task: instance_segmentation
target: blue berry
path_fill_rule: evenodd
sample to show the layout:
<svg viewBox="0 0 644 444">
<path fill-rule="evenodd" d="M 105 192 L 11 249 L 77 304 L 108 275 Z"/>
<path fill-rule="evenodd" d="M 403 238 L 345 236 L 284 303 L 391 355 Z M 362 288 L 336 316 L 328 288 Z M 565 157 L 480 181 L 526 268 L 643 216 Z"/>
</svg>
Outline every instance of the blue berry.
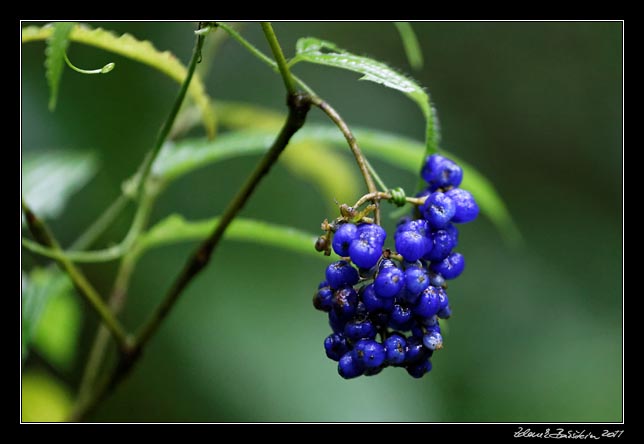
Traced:
<svg viewBox="0 0 644 444">
<path fill-rule="evenodd" d="M 452 311 L 449 305 L 438 311 L 437 316 L 442 319 L 447 319 L 451 317 L 452 313 Z"/>
<path fill-rule="evenodd" d="M 358 297 L 357 293 L 353 287 L 345 287 L 335 291 L 334 296 L 334 301 L 333 310 L 342 320 L 347 320 L 356 314 L 358 307 Z"/>
<path fill-rule="evenodd" d="M 328 287 L 322 287 L 316 292 L 313 299 L 313 303 L 316 309 L 321 310 L 319 311 L 329 312 L 333 306 L 334 294 L 333 290 Z"/>
<path fill-rule="evenodd" d="M 349 256 L 349 247 L 351 243 L 358 237 L 358 229 L 356 225 L 350 223 L 346 223 L 339 226 L 337 230 L 334 235 L 332 243 L 333 250 L 340 256 L 345 257 Z"/>
<path fill-rule="evenodd" d="M 411 326 L 413 321 L 411 309 L 406 305 L 395 303 L 390 315 L 389 324 L 393 329 L 408 330 Z"/>
<path fill-rule="evenodd" d="M 377 295 L 382 298 L 392 298 L 398 294 L 403 288 L 405 283 L 403 271 L 396 267 L 389 267 L 379 272 L 374 281 L 374 289 Z"/>
<path fill-rule="evenodd" d="M 439 229 L 445 227 L 450 221 L 454 215 L 456 210 L 456 206 L 453 200 L 444 193 L 440 192 L 435 192 L 430 195 L 422 206 L 422 211 L 425 218 L 430 224 L 432 226 Z"/>
<path fill-rule="evenodd" d="M 439 274 L 430 271 L 429 275 L 430 285 L 434 286 L 435 287 L 444 287 L 446 282 L 444 278 L 444 277 Z"/>
<path fill-rule="evenodd" d="M 414 315 L 424 318 L 428 318 L 434 316 L 440 308 L 440 301 L 438 288 L 433 286 L 428 286 L 421 294 L 412 310 Z"/>
<path fill-rule="evenodd" d="M 326 270 L 326 279 L 330 286 L 335 289 L 342 288 L 342 287 L 355 285 L 359 280 L 359 276 L 357 270 L 351 266 L 349 262 L 343 260 L 339 260 L 329 265 Z"/>
<path fill-rule="evenodd" d="M 384 343 L 386 351 L 386 362 L 391 365 L 396 365 L 401 364 L 405 361 L 406 347 L 406 341 L 404 337 L 398 334 L 393 334 L 387 338 Z"/>
<path fill-rule="evenodd" d="M 361 292 L 362 300 L 364 304 L 367 311 L 372 313 L 380 311 L 384 312 L 388 312 L 392 310 L 394 303 L 394 298 L 383 298 L 378 296 L 375 291 L 373 282 L 361 288 Z"/>
<path fill-rule="evenodd" d="M 431 233 L 432 244 L 432 248 L 424 257 L 424 259 L 432 261 L 440 261 L 447 257 L 455 246 L 455 240 L 453 234 L 446 230 L 437 230 Z"/>
<path fill-rule="evenodd" d="M 405 270 L 405 287 L 407 291 L 415 295 L 419 295 L 423 291 L 429 286 L 429 277 L 427 273 L 423 268 L 412 267 Z"/>
<path fill-rule="evenodd" d="M 346 340 L 343 335 L 334 333 L 325 338 L 324 345 L 327 357 L 335 361 L 339 361 L 342 356 L 350 350 L 347 344 Z"/>
<path fill-rule="evenodd" d="M 331 310 L 328 314 L 328 318 L 329 324 L 331 328 L 334 333 L 343 334 L 345 325 L 349 318 L 345 317 L 340 317 L 336 310 Z"/>
<path fill-rule="evenodd" d="M 355 342 L 364 339 L 374 339 L 377 333 L 375 328 L 372 323 L 368 320 L 354 320 L 349 322 L 345 325 L 344 332 L 344 336 L 351 341 Z"/>
<path fill-rule="evenodd" d="M 425 347 L 423 343 L 421 338 L 412 336 L 407 338 L 407 342 L 406 357 L 405 362 L 411 364 L 420 362 L 420 361 L 428 359 L 432 355 L 432 351 Z"/>
<path fill-rule="evenodd" d="M 366 238 L 358 238 L 351 243 L 349 247 L 349 254 L 352 261 L 361 268 L 368 269 L 376 265 L 381 256 L 384 243 L 375 238 L 364 237 Z"/>
<path fill-rule="evenodd" d="M 409 364 L 406 368 L 409 375 L 415 378 L 420 378 L 430 371 L 431 371 L 432 367 L 431 360 L 427 359 L 417 363 L 413 364 Z"/>
<path fill-rule="evenodd" d="M 457 277 L 463 272 L 465 265 L 465 261 L 463 256 L 459 253 L 452 253 L 440 262 L 436 263 L 432 263 L 431 268 L 434 271 L 441 274 L 444 278 L 448 280 L 453 279 Z"/>
<path fill-rule="evenodd" d="M 423 345 L 431 350 L 437 350 L 443 348 L 443 340 L 442 336 L 439 332 L 435 331 L 429 331 L 423 338 Z"/>
<path fill-rule="evenodd" d="M 446 194 L 455 204 L 455 213 L 452 219 L 453 222 L 460 223 L 466 223 L 472 221 L 478 216 L 479 208 L 473 196 L 468 191 L 458 188 L 447 191 Z"/>
<path fill-rule="evenodd" d="M 383 345 L 373 340 L 365 339 L 366 340 L 361 340 L 356 343 L 353 351 L 357 362 L 363 364 L 365 368 L 369 368 L 372 369 L 380 366 L 384 362 L 386 355 L 385 349 Z"/>
<path fill-rule="evenodd" d="M 372 239 L 377 240 L 380 244 L 384 244 L 387 235 L 385 230 L 381 226 L 374 224 L 361 224 L 356 228 L 358 229 L 357 233 L 359 238 L 368 239 Z"/>
<path fill-rule="evenodd" d="M 432 246 L 431 240 L 416 230 L 404 230 L 397 233 L 395 237 L 394 236 L 396 250 L 406 261 L 413 262 L 421 258 L 428 253 Z"/>
<path fill-rule="evenodd" d="M 349 379 L 357 377 L 363 374 L 365 369 L 363 365 L 357 360 L 352 352 L 346 352 L 340 359 L 338 363 L 338 371 L 339 375 L 345 379 Z"/>
<path fill-rule="evenodd" d="M 434 155 L 428 156 L 421 171 L 422 178 L 434 189 L 441 187 L 458 187 L 462 181 L 463 173 L 461 167 L 451 160 L 435 153 Z"/>
</svg>

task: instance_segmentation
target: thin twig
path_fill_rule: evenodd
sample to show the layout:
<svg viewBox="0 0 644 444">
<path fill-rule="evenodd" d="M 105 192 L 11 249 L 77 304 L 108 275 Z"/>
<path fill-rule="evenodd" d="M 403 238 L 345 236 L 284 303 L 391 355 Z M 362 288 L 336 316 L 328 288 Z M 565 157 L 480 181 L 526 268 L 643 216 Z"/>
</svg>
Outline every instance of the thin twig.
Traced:
<svg viewBox="0 0 644 444">
<path fill-rule="evenodd" d="M 369 193 L 377 193 L 377 188 L 375 184 L 365 160 L 366 160 L 361 151 L 353 134 L 346 123 L 335 109 L 325 101 L 317 97 L 316 97 L 312 103 L 320 109 L 333 121 L 343 134 L 354 156 L 366 184 Z M 380 211 L 377 199 L 374 199 L 373 202 L 376 206 L 375 221 L 376 225 L 380 223 Z"/>
</svg>

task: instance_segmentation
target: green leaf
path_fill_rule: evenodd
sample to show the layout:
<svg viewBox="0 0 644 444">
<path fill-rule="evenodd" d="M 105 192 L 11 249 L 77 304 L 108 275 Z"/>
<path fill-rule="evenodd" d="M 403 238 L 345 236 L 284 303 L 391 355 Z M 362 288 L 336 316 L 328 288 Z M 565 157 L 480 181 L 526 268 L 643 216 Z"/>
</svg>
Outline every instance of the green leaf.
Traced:
<svg viewBox="0 0 644 444">
<path fill-rule="evenodd" d="M 23 422 L 61 422 L 66 420 L 72 409 L 73 403 L 72 396 L 68 389 L 58 380 L 43 372 L 28 371 L 22 375 L 22 385 L 21 389 L 22 399 L 21 418 Z"/>
<path fill-rule="evenodd" d="M 54 24 L 52 33 L 47 40 L 47 46 L 45 52 L 45 60 L 46 76 L 50 90 L 49 110 L 53 111 L 56 106 L 57 99 L 60 81 L 64 67 L 64 56 L 69 44 L 69 35 L 72 29 L 75 24 L 71 22 L 59 22 Z"/>
<path fill-rule="evenodd" d="M 83 152 L 68 150 L 50 150 L 48 151 L 30 152 L 23 154 L 22 169 L 22 192 L 26 201 L 36 214 L 45 218 L 55 218 L 61 213 L 69 197 L 80 189 L 96 174 L 98 163 L 95 153 L 87 151 Z"/>
<path fill-rule="evenodd" d="M 72 286 L 71 282 L 65 273 L 57 269 L 47 268 L 35 268 L 26 276 L 23 271 L 22 284 L 22 343 L 23 359 L 26 358 L 29 349 L 38 331 L 45 313 L 49 309 L 49 305 L 51 301 L 63 295 L 71 292 Z"/>
<path fill-rule="evenodd" d="M 368 80 L 402 92 L 412 100 L 420 107 L 426 122 L 426 153 L 431 154 L 438 151 L 440 137 L 436 113 L 431 104 L 429 95 L 421 86 L 411 79 L 399 73 L 385 64 L 366 57 L 356 55 L 337 47 L 334 43 L 314 38 L 309 37 L 299 39 L 296 44 L 296 56 L 290 61 L 291 65 L 303 61 L 349 70 L 363 75 L 359 80 Z"/>
<path fill-rule="evenodd" d="M 224 238 L 228 240 L 246 241 L 270 247 L 280 248 L 301 254 L 306 254 L 327 260 L 328 257 L 315 250 L 314 245 L 318 236 L 294 228 L 251 219 L 236 218 L 230 225 L 226 231 Z M 211 233 L 219 221 L 219 217 L 197 221 L 187 221 L 180 215 L 172 214 L 159 222 L 140 238 L 138 248 L 142 251 L 154 247 L 183 242 L 204 239 Z"/>
<path fill-rule="evenodd" d="M 423 64 L 423 57 L 417 37 L 410 23 L 408 22 L 394 22 L 402 40 L 405 52 L 409 62 L 412 68 L 418 70 L 422 68 Z"/>
<path fill-rule="evenodd" d="M 141 41 L 129 34 L 118 36 L 112 32 L 99 28 L 94 29 L 85 25 L 76 24 L 72 29 L 68 37 L 70 41 L 81 43 L 103 49 L 153 67 L 181 84 L 187 75 L 187 68 L 172 54 L 168 51 L 159 51 L 148 41 Z M 195 74 L 190 84 L 188 91 L 189 96 L 201 110 L 202 120 L 207 133 L 210 138 L 214 137 L 216 130 L 216 115 L 210 99 L 206 93 L 204 85 L 199 76 Z M 50 25 L 40 26 L 29 26 L 22 29 L 22 43 L 48 39 L 55 29 Z"/>
</svg>

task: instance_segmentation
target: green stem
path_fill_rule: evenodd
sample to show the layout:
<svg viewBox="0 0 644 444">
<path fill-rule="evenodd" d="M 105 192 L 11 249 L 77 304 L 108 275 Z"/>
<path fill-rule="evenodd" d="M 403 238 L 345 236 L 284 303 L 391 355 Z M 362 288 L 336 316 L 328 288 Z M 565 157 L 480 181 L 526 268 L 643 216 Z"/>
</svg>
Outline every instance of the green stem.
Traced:
<svg viewBox="0 0 644 444">
<path fill-rule="evenodd" d="M 364 158 L 365 163 L 367 167 L 367 168 L 380 188 L 384 191 L 388 191 L 389 189 L 386 185 L 373 167 L 368 160 L 368 159 Z"/>
<path fill-rule="evenodd" d="M 58 261 L 59 266 L 69 275 L 72 281 L 81 294 L 94 309 L 115 338 L 121 350 L 126 352 L 130 344 L 128 335 L 117 319 L 113 315 L 98 293 L 91 285 L 79 269 L 68 259 L 63 256 Z M 36 216 L 23 199 L 22 202 L 22 207 L 25 214 L 28 226 L 34 237 L 37 241 L 56 250 L 60 250 L 59 244 L 53 236 L 44 221 Z"/>
<path fill-rule="evenodd" d="M 262 22 L 261 25 L 267 40 L 270 46 L 282 77 L 288 94 L 292 95 L 296 93 L 297 91 L 296 85 L 291 73 L 276 35 L 270 22 Z"/>
<path fill-rule="evenodd" d="M 142 196 L 154 162 L 174 124 L 176 117 L 180 110 L 191 81 L 198 63 L 205 38 L 205 35 L 197 34 L 196 39 L 187 73 L 185 78 L 178 93 L 172 108 L 161 129 L 158 135 L 154 146 L 150 154 L 146 155 L 139 177 L 138 191 L 138 195 Z"/>
</svg>

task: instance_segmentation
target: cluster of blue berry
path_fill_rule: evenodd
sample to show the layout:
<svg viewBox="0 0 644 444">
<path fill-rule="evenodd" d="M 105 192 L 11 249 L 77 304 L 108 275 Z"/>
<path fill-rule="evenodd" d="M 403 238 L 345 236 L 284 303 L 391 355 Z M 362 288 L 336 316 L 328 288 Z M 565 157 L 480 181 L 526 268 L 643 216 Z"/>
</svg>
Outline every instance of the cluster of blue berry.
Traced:
<svg viewBox="0 0 644 444">
<path fill-rule="evenodd" d="M 396 252 L 383 248 L 387 234 L 380 225 L 361 221 L 354 223 L 346 218 L 339 218 L 329 226 L 329 236 L 333 233 L 331 247 L 343 259 L 330 264 L 326 271 L 326 280 L 320 284 L 313 300 L 315 308 L 327 313 L 333 333 L 324 340 L 327 357 L 338 362 L 338 373 L 347 379 L 363 375 L 375 375 L 388 366 L 404 367 L 412 377 L 419 378 L 432 369 L 430 356 L 443 345 L 439 321 L 449 317 L 451 312 L 446 291 L 446 281 L 460 275 L 464 268 L 463 255 L 453 251 L 458 241 L 458 230 L 452 223 L 464 223 L 476 219 L 479 209 L 470 192 L 458 188 L 462 180 L 462 169 L 454 162 L 440 155 L 432 155 L 427 158 L 421 173 L 428 187 L 418 195 L 415 219 L 407 218 L 399 223 L 394 238 Z"/>
</svg>

